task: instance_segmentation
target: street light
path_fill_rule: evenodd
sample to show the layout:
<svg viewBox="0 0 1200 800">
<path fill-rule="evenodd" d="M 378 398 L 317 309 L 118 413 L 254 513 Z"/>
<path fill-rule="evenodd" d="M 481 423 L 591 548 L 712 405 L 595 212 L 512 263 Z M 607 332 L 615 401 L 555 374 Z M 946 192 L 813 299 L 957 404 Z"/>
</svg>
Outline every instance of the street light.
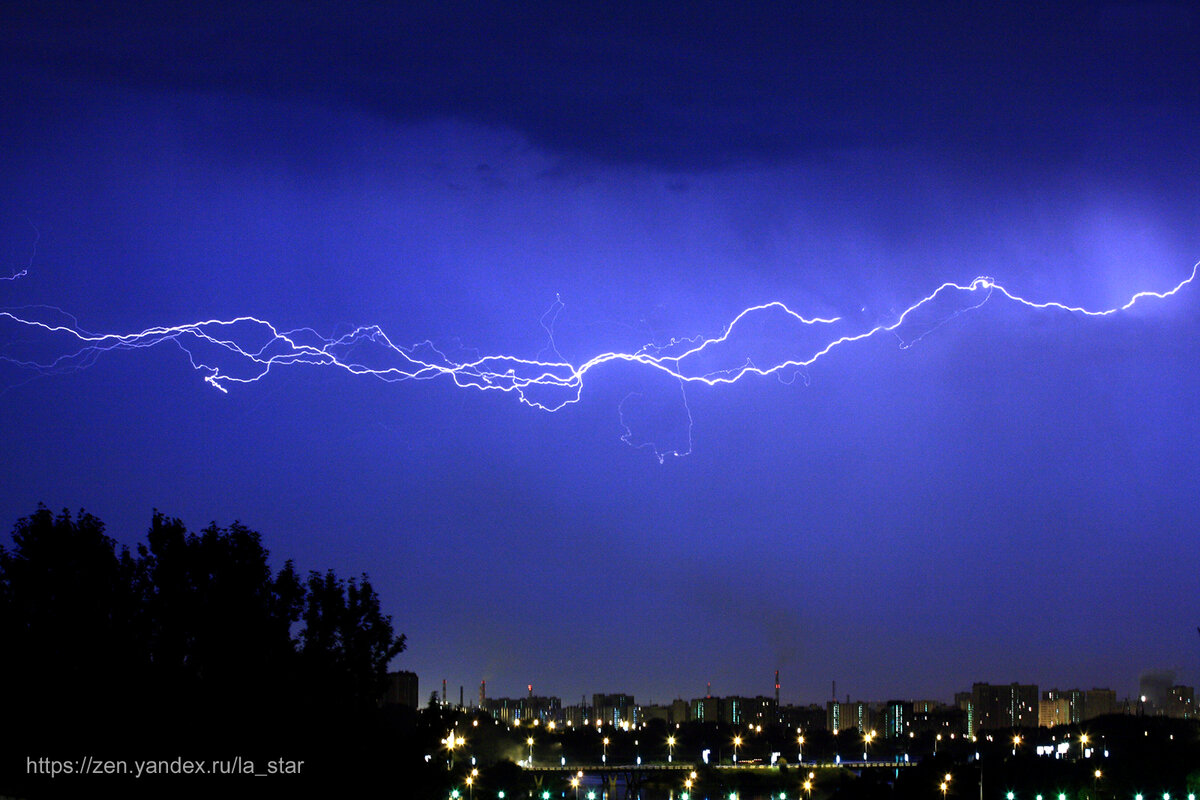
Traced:
<svg viewBox="0 0 1200 800">
<path fill-rule="evenodd" d="M 610 741 L 608 737 L 604 737 L 602 741 L 603 747 L 602 763 L 606 764 L 607 758 L 607 746 L 609 745 Z"/>
<path fill-rule="evenodd" d="M 1018 734 L 1014 734 L 1012 738 L 1012 743 L 1013 747 L 1012 751 L 1012 755 L 1016 755 L 1017 748 L 1021 745 L 1021 736 Z"/>
<path fill-rule="evenodd" d="M 532 768 L 532 747 L 534 743 L 534 739 L 531 735 L 527 740 L 527 744 L 529 749 L 528 762 Z"/>
<path fill-rule="evenodd" d="M 864 746 L 863 761 L 868 762 L 868 747 L 875 737 L 877 733 L 873 730 L 864 733 Z"/>
<path fill-rule="evenodd" d="M 571 785 L 574 789 L 576 798 L 578 798 L 579 786 L 579 780 L 577 776 L 570 781 Z"/>
<path fill-rule="evenodd" d="M 943 780 L 940 785 L 941 790 L 943 795 L 943 800 L 945 799 L 952 776 L 950 773 L 946 773 Z"/>
<path fill-rule="evenodd" d="M 673 760 L 673 749 L 675 742 L 675 737 L 672 735 L 667 738 L 667 742 L 669 750 L 668 761 L 670 764 Z"/>
<path fill-rule="evenodd" d="M 797 739 L 798 747 L 798 763 L 802 763 L 803 759 L 802 754 L 802 748 L 804 741 L 803 735 L 798 735 Z"/>
<path fill-rule="evenodd" d="M 1097 785 L 1098 781 L 1102 776 L 1102 772 L 1100 769 L 1096 769 L 1093 774 L 1093 800 L 1095 800 L 1097 793 Z"/>
<path fill-rule="evenodd" d="M 735 766 L 737 762 L 737 754 L 738 748 L 742 741 L 740 735 L 734 737 L 733 741 L 734 749 L 733 762 Z"/>
<path fill-rule="evenodd" d="M 448 751 L 448 755 L 447 768 L 449 772 L 452 768 L 454 749 L 465 744 L 465 739 L 460 736 L 456 736 L 452 730 L 443 741 Z"/>
</svg>

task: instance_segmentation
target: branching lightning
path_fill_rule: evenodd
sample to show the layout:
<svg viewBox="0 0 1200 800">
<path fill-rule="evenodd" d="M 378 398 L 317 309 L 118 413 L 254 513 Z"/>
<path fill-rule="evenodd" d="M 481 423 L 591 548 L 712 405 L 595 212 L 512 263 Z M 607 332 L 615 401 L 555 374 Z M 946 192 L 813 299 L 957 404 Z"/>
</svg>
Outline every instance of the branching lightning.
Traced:
<svg viewBox="0 0 1200 800">
<path fill-rule="evenodd" d="M 978 277 L 968 283 L 945 282 L 887 322 L 855 331 L 837 332 L 852 324 L 840 318 L 805 317 L 778 300 L 753 306 L 738 313 L 718 336 L 670 339 L 666 344 L 648 344 L 634 352 L 606 351 L 577 364 L 561 356 L 554 339 L 554 323 L 564 306 L 559 298 L 539 320 L 549 337 L 547 345 L 533 360 L 506 354 L 486 355 L 456 361 L 428 340 L 409 346 L 394 343 L 378 325 L 362 326 L 327 339 L 311 329 L 281 330 L 267 320 L 251 316 L 206 320 L 127 333 L 95 334 L 82 329 L 74 318 L 56 310 L 59 319 L 51 319 L 48 307 L 0 310 L 0 322 L 25 334 L 37 334 L 53 356 L 19 357 L 11 343 L 0 354 L 0 362 L 40 375 L 83 369 L 107 352 L 177 345 L 210 386 L 223 393 L 238 385 L 258 382 L 274 370 L 302 365 L 335 369 L 388 382 L 446 379 L 463 388 L 509 393 L 529 407 L 552 413 L 580 401 L 586 379 L 595 370 L 609 364 L 631 364 L 657 373 L 681 386 L 688 427 L 687 446 L 661 450 L 653 441 L 637 441 L 625 416 L 625 404 L 637 393 L 628 394 L 621 405 L 622 440 L 636 447 L 651 446 L 661 461 L 665 455 L 686 455 L 690 450 L 691 411 L 687 406 L 686 387 L 728 385 L 752 376 L 775 376 L 788 383 L 835 350 L 885 334 L 894 334 L 920 311 L 952 297 L 959 305 L 917 336 L 901 341 L 901 347 L 909 347 L 952 317 L 980 307 L 995 295 L 1035 310 L 1053 310 L 1090 317 L 1104 317 L 1126 310 L 1145 298 L 1168 299 L 1193 282 L 1200 267 L 1199 261 L 1187 276 L 1167 291 L 1139 291 L 1122 305 L 1097 311 L 1056 301 L 1034 301 L 1014 293 L 990 277 Z M 788 355 L 759 364 L 747 355 L 727 355 L 723 349 L 750 319 L 766 315 L 780 315 L 798 331 L 829 332 L 817 338 L 797 335 Z M 24 276 L 24 270 L 5 280 Z"/>
<path fill-rule="evenodd" d="M 29 269 L 32 268 L 33 262 L 36 257 L 37 248 L 41 235 L 37 227 L 27 218 L 24 219 L 34 231 L 34 239 L 30 247 L 30 252 L 26 265 L 18 270 L 13 270 L 8 276 L 0 275 L 0 281 L 14 281 L 19 279 L 28 275 Z"/>
</svg>

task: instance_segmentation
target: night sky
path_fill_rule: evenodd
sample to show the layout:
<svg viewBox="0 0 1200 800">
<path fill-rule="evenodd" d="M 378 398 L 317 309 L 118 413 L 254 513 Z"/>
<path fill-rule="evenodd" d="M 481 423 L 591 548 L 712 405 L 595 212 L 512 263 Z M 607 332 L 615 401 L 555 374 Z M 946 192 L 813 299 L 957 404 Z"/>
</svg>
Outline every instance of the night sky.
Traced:
<svg viewBox="0 0 1200 800">
<path fill-rule="evenodd" d="M 281 3 L 116 3 L 7 3 L 0 13 L 0 274 L 0 304 L 25 317 L 107 334 L 247 315 L 326 336 L 376 324 L 397 344 L 427 342 L 456 360 L 503 354 L 572 362 L 697 335 L 717 336 L 744 307 L 776 300 L 807 316 L 842 317 L 843 333 L 885 324 L 942 283 L 988 276 L 1023 297 L 1103 310 L 1180 283 L 1200 257 L 1200 12 L 1192 4 L 845 4 L 625 4 Z M 473 698 L 484 678 L 492 696 L 630 691 L 642 703 L 713 694 L 769 694 L 779 668 L 785 702 L 825 701 L 832 681 L 856 699 L 949 698 L 976 680 L 1135 691 L 1141 670 L 1177 669 L 1179 683 L 1200 683 L 1200 560 L 1195 502 L 1200 471 L 1200 283 L 1105 318 L 1024 307 L 998 296 L 950 299 L 892 333 L 839 348 L 809 368 L 712 388 L 679 382 L 634 364 L 607 364 L 587 374 L 580 401 L 551 414 L 443 379 L 390 383 L 313 365 L 275 369 L 259 381 L 217 392 L 175 344 L 101 354 L 84 369 L 33 371 L 10 360 L 52 357 L 62 339 L 6 319 L 0 326 L 0 526 L 46 505 L 96 513 L 123 544 L 141 541 L 155 507 L 195 528 L 239 520 L 262 532 L 275 564 L 370 575 L 410 648 L 392 666 L 419 673 L 423 696 L 444 678 Z M 769 360 L 825 334 L 765 314 L 740 331 L 721 365 Z"/>
</svg>

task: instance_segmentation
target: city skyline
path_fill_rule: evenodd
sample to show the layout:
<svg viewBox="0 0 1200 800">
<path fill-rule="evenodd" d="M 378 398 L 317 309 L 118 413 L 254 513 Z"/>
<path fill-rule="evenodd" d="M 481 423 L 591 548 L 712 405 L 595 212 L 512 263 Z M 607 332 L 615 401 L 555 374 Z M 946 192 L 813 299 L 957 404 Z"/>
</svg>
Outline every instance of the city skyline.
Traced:
<svg viewBox="0 0 1200 800">
<path fill-rule="evenodd" d="M 1182 683 L 1200 685 L 1200 570 L 1194 488 L 1200 480 L 1200 284 L 1188 282 L 1200 258 L 1200 44 L 1194 7 L 1021 3 L 971 9 L 869 3 L 852 7 L 650 3 L 581 5 L 301 3 L 294 11 L 250 1 L 219 15 L 200 1 L 158 5 L 119 0 L 83 11 L 41 2 L 0 10 L 0 140 L 8 157 L 0 178 L 0 440 L 0 523 L 7 527 L 45 505 L 93 512 L 123 546 L 140 542 L 156 509 L 195 529 L 239 521 L 262 535 L 273 565 L 368 575 L 408 647 L 392 666 L 456 686 L 528 684 L 565 698 L 576 685 L 664 699 L 710 683 L 724 694 L 758 694 L 778 668 L 785 698 L 828 695 L 947 697 L 978 679 L 1128 690 L 1145 670 L 1175 669 Z M 574 401 L 549 414 L 497 386 L 567 391 Z M 684 347 L 708 340 L 686 380 L 661 367 Z"/>
<path fill-rule="evenodd" d="M 1173 687 L 1196 688 L 1182 676 L 1176 676 L 1173 671 L 1152 670 L 1142 674 L 1135 687 L 1126 692 L 1107 682 L 1042 682 L 1019 678 L 1009 681 L 999 681 L 995 679 L 977 679 L 957 688 L 948 697 L 900 692 L 885 696 L 872 692 L 840 691 L 836 697 L 831 693 L 822 698 L 789 696 L 780 685 L 778 705 L 802 707 L 831 703 L 863 703 L 882 705 L 891 700 L 930 701 L 949 706 L 954 705 L 954 697 L 976 684 L 1000 686 L 1030 685 L 1042 692 L 1091 691 L 1095 690 L 1112 691 L 1117 703 L 1137 704 L 1140 697 L 1145 697 L 1148 676 L 1172 676 L 1161 688 L 1168 689 Z M 564 706 L 581 705 L 575 700 L 581 700 L 583 705 L 598 692 L 616 692 L 632 698 L 645 698 L 638 706 L 659 706 L 682 700 L 689 702 L 705 697 L 722 698 L 730 697 L 774 699 L 774 683 L 764 692 L 761 686 L 744 691 L 720 690 L 706 684 L 702 693 L 678 692 L 669 697 L 657 697 L 630 690 L 629 683 L 564 694 L 525 683 L 524 692 L 515 692 L 484 681 L 492 689 L 485 694 L 488 700 L 520 700 L 526 697 L 559 699 Z M 476 709 L 480 704 L 479 683 L 472 692 L 470 686 L 446 681 L 446 704 Z M 427 679 L 431 682 L 418 690 L 418 706 L 423 706 L 433 692 L 441 699 L 441 680 Z M 459 704 L 453 702 L 460 693 L 465 700 Z M 831 682 L 830 691 L 837 689 L 836 682 Z"/>
</svg>

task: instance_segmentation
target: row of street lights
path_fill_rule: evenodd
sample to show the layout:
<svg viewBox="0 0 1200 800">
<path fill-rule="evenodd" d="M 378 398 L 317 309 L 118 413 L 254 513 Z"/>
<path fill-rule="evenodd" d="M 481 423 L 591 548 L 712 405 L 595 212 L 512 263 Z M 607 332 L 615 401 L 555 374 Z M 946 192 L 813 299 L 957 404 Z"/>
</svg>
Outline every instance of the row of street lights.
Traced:
<svg viewBox="0 0 1200 800">
<path fill-rule="evenodd" d="M 451 769 L 453 762 L 453 753 L 456 748 L 461 748 L 465 743 L 465 738 L 452 731 L 442 741 L 448 750 L 447 770 Z M 868 761 L 868 749 L 877 735 L 876 731 L 872 730 L 863 734 L 863 760 Z M 743 742 L 743 737 L 739 734 L 734 736 L 732 742 L 734 750 L 733 763 L 737 763 L 739 749 Z M 674 747 L 677 741 L 675 735 L 669 735 L 666 740 L 668 748 L 668 763 L 672 763 Z M 803 764 L 803 747 L 805 740 L 803 734 L 797 734 L 798 762 Z M 528 736 L 526 742 L 528 749 L 527 753 L 528 763 L 532 765 L 532 751 L 535 741 L 534 736 Z M 602 763 L 607 764 L 607 748 L 611 742 L 609 737 L 603 737 L 602 742 Z M 1019 743 L 1020 736 L 1014 736 L 1014 749 Z"/>
<path fill-rule="evenodd" d="M 1006 793 L 1006 800 L 1016 800 L 1017 796 L 1015 792 L 1010 791 Z M 1136 793 L 1131 800 L 1148 800 L 1143 793 Z M 1161 796 L 1161 800 L 1172 800 L 1173 797 L 1170 792 L 1163 792 Z M 1065 793 L 1060 793 L 1056 796 L 1058 800 L 1068 800 L 1068 795 Z M 1196 800 L 1195 792 L 1186 794 L 1186 800 Z M 1040 794 L 1035 794 L 1035 800 L 1045 800 L 1044 795 Z M 1095 776 L 1097 779 L 1101 777 L 1100 770 L 1096 770 Z M 948 776 L 941 786 L 946 786 L 950 777 Z"/>
<path fill-rule="evenodd" d="M 689 800 L 692 789 L 696 786 L 698 778 L 696 771 L 692 771 L 683 783 L 683 791 L 680 796 L 680 800 Z M 802 785 L 803 792 L 811 799 L 815 774 L 810 772 Z M 939 788 L 945 799 L 953 776 L 947 772 L 939 784 Z M 479 770 L 472 770 L 472 774 L 466 778 L 464 782 L 468 789 L 469 797 L 473 799 L 473 786 Z M 577 800 L 583 774 L 581 771 L 569 781 Z M 461 794 L 457 788 L 449 794 L 450 800 L 460 800 Z M 586 800 L 596 800 L 595 790 L 589 790 L 586 795 Z M 541 799 L 548 800 L 553 795 L 547 790 L 542 792 Z M 1016 794 L 1010 790 L 1006 795 L 1006 800 L 1016 800 Z M 1172 800 L 1172 795 L 1168 792 L 1164 792 L 1160 800 Z M 504 800 L 506 793 L 502 790 L 496 793 L 498 800 Z M 1132 800 L 1147 800 L 1142 793 L 1137 793 Z M 777 796 L 780 800 L 787 800 L 786 792 L 780 792 Z M 1066 793 L 1059 793 L 1056 800 L 1067 800 Z M 1185 800 L 1196 800 L 1196 793 L 1189 793 Z M 732 792 L 729 796 L 730 800 L 737 800 L 737 794 Z M 1043 794 L 1036 794 L 1036 800 L 1044 800 Z M 777 795 L 772 795 L 773 800 Z"/>
<path fill-rule="evenodd" d="M 465 743 L 465 738 L 451 731 L 443 741 L 448 751 L 448 770 L 452 767 L 454 749 L 462 747 Z M 869 761 L 869 748 L 877 736 L 877 731 L 871 730 L 863 733 L 863 761 Z M 744 740 L 739 733 L 733 737 L 733 764 L 737 763 L 740 747 Z M 797 733 L 797 753 L 798 763 L 803 763 L 803 747 L 806 739 L 802 733 Z M 668 764 L 673 762 L 674 749 L 677 739 L 673 734 L 666 738 L 668 750 Z M 1020 734 L 1013 734 L 1012 739 L 1012 753 L 1015 757 L 1024 740 Z M 607 750 L 611 740 L 607 736 L 602 739 L 602 763 L 607 764 Z M 1077 740 L 1084 754 L 1090 742 L 1088 734 L 1082 733 Z M 528 763 L 532 766 L 532 751 L 535 741 L 532 735 L 525 740 L 528 747 Z M 936 734 L 934 741 L 934 753 L 937 754 L 937 744 L 942 738 L 941 734 Z"/>
</svg>

